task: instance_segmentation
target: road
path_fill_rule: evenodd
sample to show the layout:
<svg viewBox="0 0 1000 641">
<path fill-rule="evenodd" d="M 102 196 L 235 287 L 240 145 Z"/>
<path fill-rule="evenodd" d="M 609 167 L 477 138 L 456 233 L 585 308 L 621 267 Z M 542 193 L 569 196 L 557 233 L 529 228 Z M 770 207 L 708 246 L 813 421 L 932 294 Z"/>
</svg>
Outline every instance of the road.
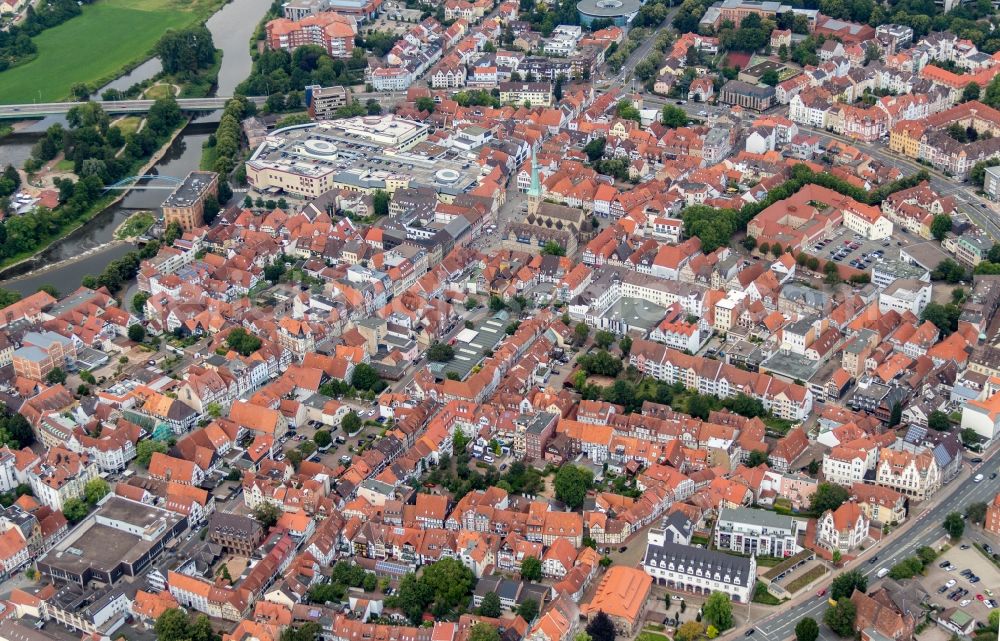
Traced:
<svg viewBox="0 0 1000 641">
<path fill-rule="evenodd" d="M 608 87 L 623 87 L 625 82 L 631 77 L 632 72 L 637 65 L 649 55 L 655 45 L 658 33 L 669 26 L 674 16 L 680 8 L 680 3 L 676 6 L 669 9 L 665 19 L 651 31 L 649 37 L 632 52 L 617 74 L 613 77 L 602 81 L 602 85 L 606 83 Z M 601 72 L 605 74 L 610 70 L 606 62 L 601 68 Z"/>
<path fill-rule="evenodd" d="M 76 102 L 58 102 L 54 103 L 37 103 L 0 105 L 0 119 L 15 119 L 62 114 L 66 114 L 73 108 L 84 103 Z M 98 100 L 93 102 L 101 106 L 105 112 L 112 114 L 129 113 L 146 113 L 156 101 L 150 100 L 133 100 L 111 101 Z M 226 103 L 232 97 L 212 97 L 210 98 L 186 98 L 177 99 L 178 104 L 184 111 L 213 111 L 224 108 Z M 257 97 L 248 98 L 259 106 L 265 103 L 266 97 Z"/>
<path fill-rule="evenodd" d="M 913 555 L 917 548 L 931 544 L 946 534 L 941 525 L 947 513 L 963 510 L 969 504 L 975 502 L 990 502 L 1000 489 L 1000 477 L 993 479 L 988 478 L 990 472 L 996 470 L 995 449 L 978 468 L 965 474 L 942 491 L 931 508 L 915 517 L 910 529 L 901 529 L 887 539 L 884 546 L 880 543 L 863 553 L 853 567 L 859 570 L 869 578 L 870 583 L 875 581 L 875 575 L 880 568 L 893 566 L 904 558 Z M 782 641 L 794 636 L 794 626 L 803 618 L 810 617 L 820 622 L 828 604 L 826 598 L 817 598 L 813 589 L 793 605 L 783 607 L 781 611 L 753 624 L 756 631 L 755 638 L 765 641 Z M 837 641 L 837 637 L 822 622 L 820 638 L 826 641 Z M 975 483 L 973 477 L 978 470 L 984 472 L 986 477 L 981 483 Z M 868 562 L 874 552 L 879 562 L 872 564 Z M 824 582 L 822 587 L 829 587 L 829 582 Z"/>
</svg>

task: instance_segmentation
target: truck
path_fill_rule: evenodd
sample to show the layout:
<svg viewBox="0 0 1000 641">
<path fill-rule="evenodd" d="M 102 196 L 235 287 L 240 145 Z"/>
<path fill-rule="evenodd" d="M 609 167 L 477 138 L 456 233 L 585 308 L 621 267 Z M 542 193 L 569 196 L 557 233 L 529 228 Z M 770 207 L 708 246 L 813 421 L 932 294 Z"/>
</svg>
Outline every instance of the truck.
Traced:
<svg viewBox="0 0 1000 641">
<path fill-rule="evenodd" d="M 887 575 L 888 575 L 890 571 L 889 568 L 882 567 L 876 574 L 877 578 L 883 578 Z"/>
</svg>

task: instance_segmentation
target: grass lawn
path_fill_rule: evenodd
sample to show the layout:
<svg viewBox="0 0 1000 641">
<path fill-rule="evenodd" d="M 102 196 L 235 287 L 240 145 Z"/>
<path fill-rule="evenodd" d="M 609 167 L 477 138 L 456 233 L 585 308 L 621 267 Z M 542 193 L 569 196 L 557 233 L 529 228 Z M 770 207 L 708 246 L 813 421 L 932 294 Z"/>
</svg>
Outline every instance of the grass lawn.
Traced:
<svg viewBox="0 0 1000 641">
<path fill-rule="evenodd" d="M 666 635 L 660 633 L 647 630 L 643 630 L 637 637 L 637 641 L 670 641 Z"/>
<path fill-rule="evenodd" d="M 55 170 L 61 172 L 72 172 L 75 167 L 74 161 L 64 158 L 58 161 L 55 165 Z"/>
<path fill-rule="evenodd" d="M 120 226 L 115 232 L 115 238 L 120 239 L 125 239 L 140 236 L 154 224 L 155 218 L 151 212 L 136 212 Z"/>
<path fill-rule="evenodd" d="M 218 0 L 99 0 L 94 5 L 83 5 L 82 14 L 43 32 L 33 39 L 39 49 L 36 57 L 29 62 L 0 73 L 0 104 L 59 101 L 69 96 L 71 86 L 78 81 L 92 85 L 115 78 L 125 67 L 135 65 L 147 59 L 152 48 L 167 29 L 182 28 L 206 19 L 222 2 Z"/>
<path fill-rule="evenodd" d="M 822 576 L 826 573 L 826 570 L 823 566 L 818 565 L 793 580 L 784 587 L 789 593 L 794 594 L 816 579 Z"/>
<path fill-rule="evenodd" d="M 766 585 L 763 582 L 757 581 L 753 598 L 753 602 L 769 605 L 779 605 L 782 601 L 775 597 L 767 591 Z"/>
<path fill-rule="evenodd" d="M 129 116 L 120 119 L 113 124 L 120 129 L 123 135 L 135 132 L 138 128 L 142 120 L 140 116 Z"/>
<path fill-rule="evenodd" d="M 154 100 L 174 95 L 174 89 L 172 86 L 165 84 L 158 84 L 150 87 L 145 91 L 144 98 Z"/>
</svg>

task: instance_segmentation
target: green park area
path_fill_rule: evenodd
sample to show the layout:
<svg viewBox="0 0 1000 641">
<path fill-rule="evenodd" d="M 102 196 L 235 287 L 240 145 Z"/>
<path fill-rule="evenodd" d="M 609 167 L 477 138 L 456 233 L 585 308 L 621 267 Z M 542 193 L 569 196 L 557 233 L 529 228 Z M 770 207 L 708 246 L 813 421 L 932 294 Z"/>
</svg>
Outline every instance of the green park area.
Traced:
<svg viewBox="0 0 1000 641">
<path fill-rule="evenodd" d="M 38 51 L 32 60 L 0 73 L 0 103 L 7 104 L 59 101 L 70 97 L 72 85 L 83 82 L 94 87 L 109 81 L 125 70 L 147 59 L 158 40 L 169 29 L 180 29 L 203 21 L 223 3 L 218 0 L 98 0 L 93 5 L 83 5 L 82 14 L 44 31 L 34 38 Z"/>
</svg>

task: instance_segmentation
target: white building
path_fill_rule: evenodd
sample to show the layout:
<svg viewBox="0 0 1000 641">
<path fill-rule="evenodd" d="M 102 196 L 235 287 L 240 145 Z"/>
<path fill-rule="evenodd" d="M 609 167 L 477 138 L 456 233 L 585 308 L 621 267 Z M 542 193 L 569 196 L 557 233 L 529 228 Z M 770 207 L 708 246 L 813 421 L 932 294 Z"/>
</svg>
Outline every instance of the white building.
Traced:
<svg viewBox="0 0 1000 641">
<path fill-rule="evenodd" d="M 649 532 L 646 552 L 643 563 L 643 568 L 657 584 L 673 589 L 686 591 L 704 596 L 719 591 L 728 594 L 732 600 L 742 603 L 748 603 L 752 596 L 756 583 L 756 562 L 754 558 L 736 557 L 720 552 L 665 541 L 663 530 L 654 529 Z"/>
<path fill-rule="evenodd" d="M 828 510 L 822 515 L 817 523 L 817 542 L 831 551 L 839 551 L 842 555 L 860 546 L 867 536 L 870 522 L 861 507 L 852 501 L 842 505 L 834 511 Z"/>
<path fill-rule="evenodd" d="M 868 471 L 874 469 L 877 461 L 878 448 L 874 446 L 867 450 L 851 447 L 834 447 L 828 452 L 824 453 L 823 462 L 823 475 L 827 481 L 843 485 L 849 485 L 862 481 Z"/>
<path fill-rule="evenodd" d="M 805 529 L 804 524 L 794 518 L 762 510 L 742 508 L 730 509 L 725 507 L 720 513 L 715 529 L 715 544 L 717 549 L 731 551 L 750 556 L 768 556 L 782 558 L 794 555 L 801 550 L 797 542 L 799 531 Z"/>
<path fill-rule="evenodd" d="M 926 450 L 918 453 L 906 451 L 882 450 L 879 456 L 879 461 L 876 473 L 876 484 L 891 488 L 913 499 L 922 500 L 929 497 L 940 488 L 942 482 L 940 469 L 932 452 Z"/>
<path fill-rule="evenodd" d="M 887 313 L 890 309 L 902 314 L 908 311 L 919 317 L 926 306 L 930 303 L 932 294 L 932 285 L 915 279 L 898 279 L 879 294 L 879 308 L 881 313 Z"/>
<path fill-rule="evenodd" d="M 968 400 L 963 409 L 961 427 L 972 429 L 980 436 L 992 441 L 1000 431 L 1000 393 L 991 396 L 985 400 Z"/>
</svg>

